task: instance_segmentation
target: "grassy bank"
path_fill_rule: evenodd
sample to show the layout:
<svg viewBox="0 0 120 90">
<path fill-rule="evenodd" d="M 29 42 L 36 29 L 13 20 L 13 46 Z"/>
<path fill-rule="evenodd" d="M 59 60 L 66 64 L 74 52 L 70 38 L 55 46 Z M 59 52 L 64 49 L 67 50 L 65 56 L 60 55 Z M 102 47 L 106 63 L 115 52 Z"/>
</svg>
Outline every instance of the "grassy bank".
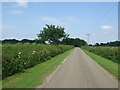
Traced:
<svg viewBox="0 0 120 90">
<path fill-rule="evenodd" d="M 99 64 L 113 75 L 119 79 L 120 81 L 120 78 L 117 77 L 120 76 L 118 72 L 118 64 L 107 59 L 92 53 L 84 49 L 82 49 L 83 51 L 93 59 Z"/>
<path fill-rule="evenodd" d="M 25 70 L 25 72 L 18 74 L 12 76 L 7 78 L 4 80 L 3 81 L 3 88 L 30 88 L 35 87 L 41 84 L 42 84 L 46 77 L 50 74 L 56 69 L 58 65 L 60 65 L 63 60 L 69 55 L 72 50 L 69 50 L 67 51 L 62 54 L 58 55 L 55 57 L 43 63 L 39 64 L 32 68 Z"/>
<path fill-rule="evenodd" d="M 118 48 L 120 47 L 106 46 L 83 46 L 82 48 L 91 52 L 95 54 L 103 57 L 109 60 L 120 64 L 119 55 Z"/>
</svg>

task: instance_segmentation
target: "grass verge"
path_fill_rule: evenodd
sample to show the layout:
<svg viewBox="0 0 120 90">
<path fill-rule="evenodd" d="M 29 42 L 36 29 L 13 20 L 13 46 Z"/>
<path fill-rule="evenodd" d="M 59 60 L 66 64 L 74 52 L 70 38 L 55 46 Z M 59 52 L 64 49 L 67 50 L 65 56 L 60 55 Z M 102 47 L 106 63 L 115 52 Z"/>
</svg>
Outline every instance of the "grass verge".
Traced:
<svg viewBox="0 0 120 90">
<path fill-rule="evenodd" d="M 3 83 L 3 88 L 32 88 L 37 86 L 41 84 L 42 84 L 46 77 L 52 73 L 57 67 L 57 66 L 61 64 L 61 63 L 70 53 L 73 49 L 72 49 L 70 50 L 69 50 L 65 52 L 62 54 L 58 55 L 55 57 L 43 63 L 39 64 L 32 68 L 25 70 L 25 71 L 24 73 L 20 73 L 7 78 L 4 80 L 3 79 L 2 85 Z"/>
<path fill-rule="evenodd" d="M 120 73 L 118 73 L 118 64 L 107 59 L 92 53 L 82 48 L 83 51 L 93 59 L 104 68 L 108 71 L 119 80 L 120 80 L 120 78 L 117 76 L 120 76 Z"/>
</svg>

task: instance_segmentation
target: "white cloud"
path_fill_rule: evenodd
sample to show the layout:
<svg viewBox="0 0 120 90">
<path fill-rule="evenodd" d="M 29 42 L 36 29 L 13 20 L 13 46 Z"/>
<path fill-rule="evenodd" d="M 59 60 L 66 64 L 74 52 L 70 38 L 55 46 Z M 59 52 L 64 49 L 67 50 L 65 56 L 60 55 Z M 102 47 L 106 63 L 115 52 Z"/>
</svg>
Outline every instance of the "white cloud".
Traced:
<svg viewBox="0 0 120 90">
<path fill-rule="evenodd" d="M 40 21 L 52 24 L 61 25 L 65 25 L 68 24 L 62 21 L 58 18 L 52 17 L 40 17 Z"/>
<path fill-rule="evenodd" d="M 23 14 L 25 12 L 18 10 L 11 10 L 10 13 L 13 14 Z"/>
<path fill-rule="evenodd" d="M 76 17 L 71 16 L 71 17 L 58 18 L 54 17 L 44 16 L 46 17 L 42 17 L 38 18 L 40 19 L 40 21 L 53 24 L 62 25 L 67 25 L 71 23 L 78 23 L 79 21 L 80 20 Z"/>
<path fill-rule="evenodd" d="M 28 2 L 29 2 L 28 0 L 14 0 L 14 1 L 10 1 L 10 0 L 7 1 L 3 1 L 3 2 L 13 2 L 8 4 L 7 6 L 3 6 L 3 7 L 16 8 L 16 7 L 25 7 L 25 8 L 28 7 Z M 14 2 L 14 3 L 13 3 Z"/>
<path fill-rule="evenodd" d="M 112 29 L 112 27 L 110 26 L 101 26 L 101 29 L 106 30 Z"/>
<path fill-rule="evenodd" d="M 101 29 L 106 30 L 112 29 L 112 27 L 110 26 L 101 26 Z"/>
<path fill-rule="evenodd" d="M 17 6 L 26 7 L 28 6 L 28 1 L 26 0 L 16 0 L 16 3 L 19 5 Z"/>
<path fill-rule="evenodd" d="M 47 24 L 51 24 L 61 26 L 65 28 L 65 32 L 70 33 L 71 33 L 71 24 L 78 23 L 79 21 L 79 19 L 78 18 L 73 16 L 69 17 L 59 17 L 61 18 L 53 17 L 46 16 L 44 17 L 40 17 L 39 19 L 42 23 Z"/>
</svg>

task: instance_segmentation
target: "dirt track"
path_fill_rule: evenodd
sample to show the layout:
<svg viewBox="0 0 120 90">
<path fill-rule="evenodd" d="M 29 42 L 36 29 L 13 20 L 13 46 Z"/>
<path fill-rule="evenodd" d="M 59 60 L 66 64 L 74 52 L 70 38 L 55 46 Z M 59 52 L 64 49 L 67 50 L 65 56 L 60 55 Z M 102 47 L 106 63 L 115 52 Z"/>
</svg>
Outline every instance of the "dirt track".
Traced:
<svg viewBox="0 0 120 90">
<path fill-rule="evenodd" d="M 67 59 L 56 72 L 52 76 L 49 81 L 45 83 L 41 86 L 39 87 L 46 88 L 117 88 L 118 86 L 118 81 L 104 69 L 93 60 L 80 49 L 79 48 L 75 48 L 72 53 L 71 53 Z"/>
</svg>

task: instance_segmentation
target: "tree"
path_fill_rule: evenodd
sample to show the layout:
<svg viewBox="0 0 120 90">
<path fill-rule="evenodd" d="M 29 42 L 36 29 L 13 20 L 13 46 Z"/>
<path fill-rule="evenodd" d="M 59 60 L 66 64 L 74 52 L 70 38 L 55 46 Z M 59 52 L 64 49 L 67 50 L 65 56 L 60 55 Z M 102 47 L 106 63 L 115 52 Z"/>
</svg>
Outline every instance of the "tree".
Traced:
<svg viewBox="0 0 120 90">
<path fill-rule="evenodd" d="M 96 42 L 95 46 L 99 46 L 101 44 L 97 43 Z"/>
<path fill-rule="evenodd" d="M 43 30 L 41 30 L 39 34 L 37 34 L 38 37 L 40 41 L 45 42 L 47 41 L 51 44 L 59 44 L 60 40 L 61 40 L 68 37 L 69 35 L 64 32 L 64 28 L 59 26 L 51 25 L 47 25 L 46 23 L 46 27 L 43 28 Z"/>
<path fill-rule="evenodd" d="M 32 40 L 26 39 L 22 39 L 21 42 L 24 43 L 32 43 Z"/>
<path fill-rule="evenodd" d="M 85 41 L 78 38 L 73 39 L 75 38 L 65 38 L 64 40 L 63 38 L 62 44 L 71 45 L 76 46 L 74 47 L 78 47 L 86 45 L 86 42 Z"/>
<path fill-rule="evenodd" d="M 14 44 L 19 42 L 19 40 L 13 39 L 4 39 L 6 40 L 2 40 L 3 45 L 5 43 L 7 43 Z"/>
</svg>

